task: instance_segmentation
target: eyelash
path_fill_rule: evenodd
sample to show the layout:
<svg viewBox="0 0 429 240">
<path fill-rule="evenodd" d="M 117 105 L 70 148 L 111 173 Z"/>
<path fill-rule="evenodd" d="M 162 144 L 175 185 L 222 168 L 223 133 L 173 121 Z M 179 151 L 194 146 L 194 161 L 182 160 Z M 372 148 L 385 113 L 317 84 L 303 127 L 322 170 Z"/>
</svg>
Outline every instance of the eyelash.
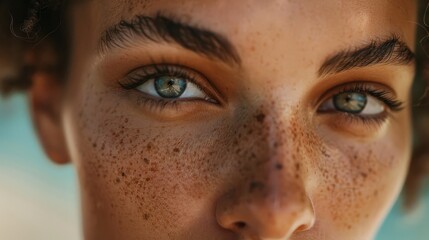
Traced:
<svg viewBox="0 0 429 240">
<path fill-rule="evenodd" d="M 360 82 L 362 83 L 349 84 L 333 94 L 330 95 L 330 97 L 344 93 L 358 93 L 367 94 L 377 99 L 383 103 L 388 107 L 389 111 L 383 113 L 377 116 L 364 116 L 362 115 L 343 112 L 338 112 L 338 114 L 345 116 L 347 121 L 351 123 L 355 123 L 357 121 L 366 125 L 376 124 L 380 125 L 386 121 L 391 114 L 391 112 L 400 112 L 403 108 L 404 102 L 399 100 L 389 91 L 384 89 L 376 88 L 372 86 L 368 83 L 364 83 Z"/>
<path fill-rule="evenodd" d="M 125 89 L 128 90 L 134 89 L 148 80 L 161 76 L 168 75 L 183 78 L 185 78 L 191 82 L 195 84 L 195 76 L 193 76 L 187 71 L 180 66 L 172 65 L 160 65 L 154 64 L 139 69 L 144 72 L 144 75 L 135 73 L 136 77 L 130 75 L 118 83 Z M 149 73 L 146 71 L 148 68 L 152 68 L 155 70 L 154 73 Z"/>
</svg>

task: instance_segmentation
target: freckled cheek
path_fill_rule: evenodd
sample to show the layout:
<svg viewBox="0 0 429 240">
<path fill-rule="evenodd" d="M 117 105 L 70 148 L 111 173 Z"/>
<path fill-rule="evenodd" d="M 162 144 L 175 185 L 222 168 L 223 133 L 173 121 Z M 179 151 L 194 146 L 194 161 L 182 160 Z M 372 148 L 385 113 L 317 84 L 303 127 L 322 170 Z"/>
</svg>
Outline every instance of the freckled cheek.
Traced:
<svg viewBox="0 0 429 240">
<path fill-rule="evenodd" d="M 104 210 L 120 215 L 124 218 L 136 218 L 142 220 L 157 213 L 157 218 L 169 219 L 167 225 L 173 224 L 191 214 L 192 210 L 188 209 L 189 202 L 210 201 L 215 192 L 220 166 L 219 148 L 222 144 L 222 137 L 223 131 L 215 124 L 211 125 L 207 123 L 186 125 L 179 129 L 175 126 L 163 127 L 140 116 L 122 104 L 120 100 L 110 98 L 101 94 L 92 94 L 84 100 L 83 107 L 75 106 L 80 111 L 75 111 L 78 152 L 79 157 L 77 163 L 82 184 L 94 202 L 98 200 L 111 202 L 112 208 Z M 167 217 L 162 216 L 167 212 L 171 214 Z M 196 204 L 194 211 L 198 210 Z"/>
<path fill-rule="evenodd" d="M 320 168 L 323 176 L 322 190 L 318 196 L 321 205 L 320 209 L 325 212 L 336 224 L 349 231 L 358 231 L 363 228 L 371 229 L 381 222 L 398 193 L 404 179 L 408 162 L 408 143 L 403 141 L 396 141 L 399 137 L 397 132 L 389 131 L 383 138 L 371 143 L 359 143 L 356 141 L 342 141 L 346 144 L 333 147 L 329 151 L 330 158 L 322 160 L 328 164 Z"/>
</svg>

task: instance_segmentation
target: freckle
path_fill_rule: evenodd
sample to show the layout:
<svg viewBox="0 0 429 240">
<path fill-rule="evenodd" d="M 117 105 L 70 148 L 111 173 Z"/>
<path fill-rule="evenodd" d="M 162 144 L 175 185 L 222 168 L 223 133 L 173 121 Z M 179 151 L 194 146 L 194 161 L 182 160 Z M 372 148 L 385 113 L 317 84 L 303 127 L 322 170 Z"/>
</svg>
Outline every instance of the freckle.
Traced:
<svg viewBox="0 0 429 240">
<path fill-rule="evenodd" d="M 120 183 L 120 179 L 118 178 L 116 178 L 115 182 L 118 183 Z"/>
<path fill-rule="evenodd" d="M 262 113 L 261 113 L 256 116 L 256 120 L 260 123 L 262 123 L 264 121 L 265 117 L 266 116 Z"/>
<path fill-rule="evenodd" d="M 148 143 L 146 149 L 147 147 L 147 149 L 149 152 L 152 148 L 152 144 L 150 143 Z"/>
<path fill-rule="evenodd" d="M 148 164 L 150 163 L 149 159 L 145 158 L 144 157 L 144 161 L 147 165 Z"/>
<path fill-rule="evenodd" d="M 279 170 L 283 169 L 283 165 L 280 163 L 276 163 L 275 166 L 276 169 Z"/>
<path fill-rule="evenodd" d="M 148 220 L 150 216 L 148 215 L 150 214 L 145 213 L 144 215 L 144 219 L 147 220 Z"/>
<path fill-rule="evenodd" d="M 337 183 L 339 183 L 339 179 L 337 174 L 335 174 L 334 177 L 334 181 Z"/>
<path fill-rule="evenodd" d="M 149 181 L 150 181 L 150 178 L 147 178 L 144 180 Z"/>
<path fill-rule="evenodd" d="M 298 172 L 300 169 L 300 164 L 298 163 L 295 164 L 295 168 Z"/>
<path fill-rule="evenodd" d="M 275 141 L 273 145 L 273 147 L 277 148 L 280 144 L 276 141 Z"/>
<path fill-rule="evenodd" d="M 329 158 L 330 156 L 326 151 L 325 149 L 322 149 L 322 153 L 324 156 Z"/>
<path fill-rule="evenodd" d="M 257 181 L 252 181 L 251 183 L 250 181 L 249 188 L 249 192 L 252 192 L 257 189 L 262 189 L 266 186 L 261 182 Z"/>
<path fill-rule="evenodd" d="M 177 153 L 180 151 L 178 148 L 174 148 L 173 151 Z"/>
<path fill-rule="evenodd" d="M 126 175 L 123 171 L 121 174 L 122 177 L 125 177 Z"/>
</svg>

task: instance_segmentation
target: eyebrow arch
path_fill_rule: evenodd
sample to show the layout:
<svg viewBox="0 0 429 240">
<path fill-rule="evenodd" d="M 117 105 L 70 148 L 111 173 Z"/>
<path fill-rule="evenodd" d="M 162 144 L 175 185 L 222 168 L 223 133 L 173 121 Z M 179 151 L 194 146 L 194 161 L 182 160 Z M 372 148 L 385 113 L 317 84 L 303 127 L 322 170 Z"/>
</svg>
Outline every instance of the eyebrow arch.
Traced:
<svg viewBox="0 0 429 240">
<path fill-rule="evenodd" d="M 99 41 L 98 48 L 100 54 L 106 53 L 109 49 L 116 48 L 120 48 L 128 46 L 132 43 L 133 38 L 137 37 L 144 41 L 150 41 L 156 43 L 175 43 L 187 49 L 197 53 L 202 54 L 210 58 L 216 58 L 228 63 L 235 63 L 240 65 L 241 60 L 235 48 L 226 38 L 219 34 L 203 29 L 184 24 L 171 18 L 161 15 L 159 12 L 155 17 L 140 15 L 136 16 L 129 21 L 122 20 L 118 24 L 114 25 L 103 32 Z"/>
<path fill-rule="evenodd" d="M 373 40 L 368 44 L 354 50 L 347 50 L 341 51 L 326 59 L 323 63 L 318 72 L 319 77 L 342 72 L 355 68 L 359 68 L 371 66 L 379 64 L 392 65 L 409 65 L 415 61 L 415 55 L 405 43 L 399 39 L 399 37 L 393 35 L 385 40 Z"/>
</svg>

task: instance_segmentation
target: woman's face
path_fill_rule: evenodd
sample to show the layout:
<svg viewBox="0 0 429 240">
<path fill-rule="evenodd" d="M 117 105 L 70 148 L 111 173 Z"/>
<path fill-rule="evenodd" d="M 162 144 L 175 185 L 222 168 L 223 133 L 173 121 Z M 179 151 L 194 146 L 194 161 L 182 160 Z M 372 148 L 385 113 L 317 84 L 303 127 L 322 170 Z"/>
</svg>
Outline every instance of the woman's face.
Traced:
<svg viewBox="0 0 429 240">
<path fill-rule="evenodd" d="M 410 122 L 409 93 L 414 74 L 415 2 L 407 0 L 326 0 L 214 1 L 116 0 L 112 1 L 90 1 L 73 5 L 71 9 L 72 26 L 72 51 L 62 117 L 68 152 L 79 176 L 82 199 L 85 236 L 89 239 L 316 239 L 372 239 L 401 188 L 408 167 L 410 151 Z"/>
</svg>

